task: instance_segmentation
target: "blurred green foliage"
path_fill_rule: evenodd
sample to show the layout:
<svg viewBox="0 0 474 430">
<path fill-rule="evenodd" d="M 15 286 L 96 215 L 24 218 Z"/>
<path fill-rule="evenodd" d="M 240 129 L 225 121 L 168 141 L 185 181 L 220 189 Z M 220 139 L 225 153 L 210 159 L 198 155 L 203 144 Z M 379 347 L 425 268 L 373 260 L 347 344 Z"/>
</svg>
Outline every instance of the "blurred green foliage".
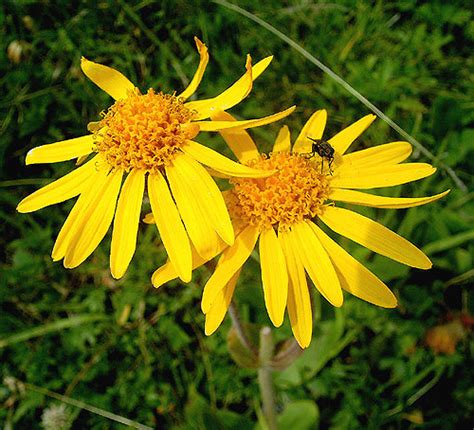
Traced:
<svg viewBox="0 0 474 430">
<path fill-rule="evenodd" d="M 211 62 L 197 95 L 207 98 L 217 94 L 244 72 L 245 53 L 250 52 L 256 60 L 273 53 L 273 65 L 257 80 L 252 94 L 232 112 L 240 117 L 255 118 L 298 104 L 297 112 L 285 121 L 295 135 L 314 109 L 327 108 L 330 114 L 327 137 L 367 113 L 360 103 L 285 44 L 243 17 L 208 1 L 125 1 L 5 0 L 0 6 L 0 89 L 0 219 L 0 338 L 1 374 L 68 396 L 158 429 L 254 429 L 261 414 L 254 370 L 238 368 L 227 352 L 226 337 L 230 324 L 227 318 L 219 331 L 208 339 L 203 333 L 204 319 L 200 310 L 200 295 L 209 271 L 199 269 L 190 285 L 173 282 L 155 291 L 150 284 L 150 274 L 166 258 L 154 226 L 141 225 L 137 252 L 127 275 L 120 282 L 112 279 L 108 270 L 109 239 L 105 241 L 87 262 L 71 272 L 49 258 L 55 238 L 72 202 L 25 215 L 15 214 L 16 203 L 27 194 L 72 169 L 72 163 L 24 167 L 25 152 L 35 146 L 86 134 L 86 124 L 110 105 L 111 99 L 84 77 L 79 66 L 81 55 L 118 68 L 143 90 L 152 87 L 165 91 L 180 91 L 188 83 L 198 62 L 192 36 L 197 35 L 210 47 Z M 275 374 L 281 429 L 456 429 L 472 427 L 474 398 L 469 287 L 473 282 L 473 194 L 455 188 L 439 203 L 403 211 L 361 210 L 425 248 L 435 264 L 429 272 L 408 269 L 341 239 L 341 243 L 390 285 L 400 300 L 396 310 L 382 310 L 347 295 L 344 307 L 334 310 L 315 294 L 315 334 L 310 348 L 287 369 Z M 237 4 L 273 24 L 333 69 L 453 169 L 468 186 L 472 186 L 474 140 L 472 90 L 472 48 L 474 24 L 468 2 L 397 0 L 391 2 L 351 0 L 330 3 L 305 1 L 257 2 L 246 0 Z M 55 402 L 31 389 L 19 390 L 7 380 L 0 388 L 0 421 L 3 428 L 38 429 L 43 411 Z M 248 262 L 234 297 L 244 317 L 253 323 L 270 324 L 263 306 L 257 262 Z M 384 193 L 405 196 L 434 194 L 454 186 L 444 170 L 431 178 Z M 449 355 L 425 340 L 428 330 L 436 326 L 451 344 L 455 337 L 442 325 L 450 320 L 462 321 L 462 338 Z M 357 148 L 401 139 L 379 119 L 357 142 Z M 82 410 L 74 416 L 73 428 L 93 430 L 125 427 L 101 416 Z M 279 126 L 274 125 L 251 131 L 263 150 L 269 150 Z M 287 321 L 274 335 L 281 340 L 291 335 Z M 208 143 L 226 151 L 219 137 L 209 135 Z"/>
</svg>

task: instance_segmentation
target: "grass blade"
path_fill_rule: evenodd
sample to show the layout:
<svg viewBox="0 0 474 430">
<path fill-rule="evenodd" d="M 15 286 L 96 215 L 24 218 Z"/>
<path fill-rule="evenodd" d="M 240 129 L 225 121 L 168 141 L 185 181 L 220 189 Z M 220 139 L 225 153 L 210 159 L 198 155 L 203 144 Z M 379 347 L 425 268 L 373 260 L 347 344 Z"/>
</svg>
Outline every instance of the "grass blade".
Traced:
<svg viewBox="0 0 474 430">
<path fill-rule="evenodd" d="M 10 345 L 28 340 L 37 337 L 63 330 L 64 329 L 102 320 L 109 319 L 104 315 L 77 315 L 69 318 L 58 320 L 37 327 L 31 328 L 2 339 L 0 339 L 0 349 Z"/>
<path fill-rule="evenodd" d="M 244 9 L 236 5 L 229 3 L 224 0 L 212 0 L 213 2 L 236 12 L 248 18 L 274 34 L 298 52 L 304 57 L 319 68 L 328 75 L 379 117 L 408 141 L 436 165 L 444 169 L 463 192 L 467 192 L 467 187 L 456 174 L 453 169 L 441 161 L 417 140 L 404 130 L 390 118 L 342 78 L 334 72 L 306 50 L 303 47 L 267 22 Z"/>
<path fill-rule="evenodd" d="M 25 388 L 50 397 L 72 406 L 83 409 L 106 418 L 120 423 L 127 426 L 141 430 L 153 430 L 153 428 L 136 422 L 127 418 L 96 407 L 75 399 L 51 391 L 47 389 L 24 382 L 16 380 L 17 384 Z"/>
</svg>

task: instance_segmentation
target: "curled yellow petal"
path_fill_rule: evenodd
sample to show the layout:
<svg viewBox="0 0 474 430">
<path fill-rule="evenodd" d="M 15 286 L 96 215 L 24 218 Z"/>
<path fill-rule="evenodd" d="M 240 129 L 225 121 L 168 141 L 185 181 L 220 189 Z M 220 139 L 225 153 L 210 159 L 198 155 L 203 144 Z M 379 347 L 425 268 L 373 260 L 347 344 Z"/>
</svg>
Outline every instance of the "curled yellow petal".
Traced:
<svg viewBox="0 0 474 430">
<path fill-rule="evenodd" d="M 97 160 L 94 158 L 87 163 L 55 181 L 45 186 L 23 199 L 17 206 L 17 212 L 24 213 L 32 212 L 45 207 L 51 205 L 67 200 L 80 194 L 85 189 L 88 178 L 94 174 Z"/>
<path fill-rule="evenodd" d="M 209 60 L 209 56 L 207 46 L 203 43 L 196 37 L 194 38 L 196 45 L 197 49 L 200 56 L 200 61 L 197 69 L 193 78 L 188 86 L 178 97 L 185 100 L 191 96 L 195 92 L 201 81 L 207 65 Z"/>
<path fill-rule="evenodd" d="M 25 162 L 26 164 L 51 163 L 59 162 L 69 160 L 90 154 L 94 148 L 94 138 L 92 134 L 80 137 L 32 148 L 27 154 Z"/>
<path fill-rule="evenodd" d="M 387 308 L 392 308 L 397 306 L 397 299 L 387 286 L 363 265 L 354 258 L 335 242 L 331 239 L 318 227 L 314 224 L 310 224 L 313 230 L 324 247 L 327 251 L 334 265 L 343 289 L 355 296 L 361 299 L 376 305 Z"/>
<path fill-rule="evenodd" d="M 358 205 L 381 208 L 388 209 L 397 209 L 408 208 L 423 205 L 432 202 L 441 198 L 450 192 L 450 190 L 443 192 L 433 196 L 413 198 L 399 198 L 380 196 L 364 193 L 359 191 L 335 188 L 331 190 L 329 198 L 335 201 L 341 201 Z"/>
<path fill-rule="evenodd" d="M 197 112 L 195 119 L 198 120 L 210 117 L 211 112 L 214 110 L 220 110 L 224 111 L 234 106 L 244 99 L 250 92 L 252 88 L 252 82 L 267 68 L 273 57 L 268 57 L 262 60 L 252 67 L 251 57 L 247 55 L 246 64 L 246 72 L 242 77 L 226 90 L 216 97 L 204 100 L 192 101 L 185 104 L 188 109 L 193 110 Z"/>
<path fill-rule="evenodd" d="M 245 130 L 241 129 L 226 129 L 219 132 L 226 142 L 229 147 L 241 163 L 243 163 L 259 157 L 259 152 L 253 140 Z M 237 121 L 233 116 L 226 112 L 220 110 L 211 112 L 211 120 L 216 121 Z"/>
<path fill-rule="evenodd" d="M 236 128 L 244 129 L 262 126 L 275 122 L 291 114 L 294 110 L 295 106 L 291 107 L 278 113 L 261 118 L 248 120 L 236 121 L 198 121 L 194 123 L 199 125 L 200 131 L 217 131 Z"/>
<path fill-rule="evenodd" d="M 327 226 L 337 233 L 342 235 L 352 240 L 373 251 L 406 265 L 422 269 L 428 269 L 432 266 L 431 262 L 425 254 L 419 249 L 408 241 L 384 226 L 364 216 L 346 209 L 327 206 L 324 211 L 319 217 Z"/>
<path fill-rule="evenodd" d="M 106 92 L 116 100 L 123 99 L 127 97 L 129 91 L 133 91 L 135 87 L 123 74 L 112 68 L 90 61 L 83 57 L 81 59 L 81 67 L 85 75 L 95 84 L 104 91 Z"/>
<path fill-rule="evenodd" d="M 261 231 L 259 242 L 259 248 L 261 269 L 265 303 L 270 318 L 273 324 L 278 327 L 283 323 L 284 313 L 286 307 L 288 290 L 288 274 L 285 261 L 285 257 L 279 241 L 272 227 Z"/>
<path fill-rule="evenodd" d="M 304 126 L 296 140 L 293 148 L 293 152 L 298 153 L 307 153 L 311 152 L 312 148 L 312 141 L 307 137 L 311 137 L 313 139 L 321 139 L 323 135 L 325 128 L 327 120 L 327 111 L 324 109 L 314 112 Z"/>
</svg>

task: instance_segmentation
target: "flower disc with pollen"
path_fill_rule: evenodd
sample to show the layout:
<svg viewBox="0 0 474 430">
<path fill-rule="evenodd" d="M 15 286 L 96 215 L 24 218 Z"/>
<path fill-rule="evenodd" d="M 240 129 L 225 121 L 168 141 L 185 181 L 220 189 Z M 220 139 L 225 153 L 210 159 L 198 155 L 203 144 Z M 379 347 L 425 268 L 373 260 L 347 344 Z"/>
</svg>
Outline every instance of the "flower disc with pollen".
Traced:
<svg viewBox="0 0 474 430">
<path fill-rule="evenodd" d="M 235 186 L 230 190 L 226 198 L 231 216 L 235 220 L 244 224 L 256 226 L 261 229 L 273 227 L 286 231 L 292 224 L 308 219 L 312 219 L 322 213 L 324 201 L 329 197 L 329 179 L 316 169 L 312 160 L 302 155 L 287 153 L 272 153 L 267 157 L 263 155 L 259 158 L 248 163 L 252 167 L 261 169 L 276 170 L 274 175 L 264 178 L 233 178 L 229 181 Z"/>
<path fill-rule="evenodd" d="M 102 153 L 108 165 L 128 171 L 134 168 L 150 172 L 170 163 L 178 151 L 187 141 L 195 136 L 199 129 L 196 125 L 192 126 L 189 122 L 193 117 L 193 113 L 185 107 L 183 101 L 174 95 L 155 93 L 154 89 L 149 89 L 147 94 L 142 95 L 136 90 L 130 91 L 129 96 L 114 103 L 98 124 L 96 135 L 96 151 Z"/>
</svg>

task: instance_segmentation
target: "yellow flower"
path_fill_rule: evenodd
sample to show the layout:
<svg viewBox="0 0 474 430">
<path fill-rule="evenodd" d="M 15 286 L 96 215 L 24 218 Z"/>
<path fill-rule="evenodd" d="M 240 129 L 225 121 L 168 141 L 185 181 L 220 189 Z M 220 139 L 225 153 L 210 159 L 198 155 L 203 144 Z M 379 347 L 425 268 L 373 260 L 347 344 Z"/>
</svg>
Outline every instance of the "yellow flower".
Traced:
<svg viewBox="0 0 474 430">
<path fill-rule="evenodd" d="M 231 178 L 232 188 L 224 194 L 237 233 L 235 242 L 231 247 L 221 243 L 223 252 L 212 275 L 204 287 L 201 307 L 206 316 L 205 334 L 212 334 L 221 323 L 229 306 L 241 269 L 259 240 L 259 254 L 265 303 L 271 321 L 277 327 L 282 324 L 286 306 L 294 335 L 302 348 L 308 347 L 312 334 L 312 312 L 306 272 L 319 291 L 333 306 L 340 307 L 343 302 L 342 289 L 368 302 L 387 308 L 396 307 L 397 299 L 384 283 L 328 236 L 317 224 L 319 220 L 334 231 L 380 254 L 407 265 L 422 269 L 429 269 L 432 263 L 417 247 L 380 224 L 358 213 L 335 206 L 336 201 L 380 208 L 406 208 L 425 204 L 440 198 L 449 191 L 430 197 L 412 198 L 393 198 L 364 193 L 356 190 L 399 185 L 429 176 L 437 170 L 425 163 L 401 163 L 411 154 L 411 145 L 406 142 L 395 142 L 345 154 L 350 145 L 376 118 L 368 114 L 327 141 L 334 150 L 334 158 L 330 172 L 329 161 L 312 152 L 312 139 L 322 139 L 327 117 L 325 109 L 314 113 L 302 130 L 291 149 L 289 129 L 285 127 L 281 128 L 270 156 L 260 155 L 253 141 L 245 131 L 221 131 L 222 136 L 242 163 L 257 168 L 278 171 L 272 176 L 257 179 L 243 178 Z M 154 273 L 152 280 L 155 288 L 177 276 L 173 268 L 168 262 Z M 214 114 L 214 119 L 230 119 L 229 114 L 223 112 Z M 198 267 L 204 261 L 195 254 L 193 266 Z"/>
<path fill-rule="evenodd" d="M 27 153 L 26 164 L 58 162 L 78 158 L 79 165 L 93 152 L 93 157 L 79 168 L 30 195 L 19 203 L 17 210 L 22 213 L 34 211 L 80 195 L 61 230 L 52 251 L 53 261 L 64 259 L 64 267 L 75 268 L 93 252 L 106 234 L 115 215 L 112 237 L 110 260 L 111 273 L 117 279 L 124 275 L 135 251 L 140 212 L 146 183 L 152 209 L 162 241 L 179 277 L 185 282 L 191 279 L 191 242 L 201 256 L 205 258 L 215 254 L 219 237 L 230 246 L 234 241 L 234 232 L 222 195 L 204 165 L 226 175 L 245 177 L 267 176 L 272 173 L 241 165 L 198 143 L 193 140 L 200 131 L 214 131 L 236 127 L 248 128 L 267 124 L 287 116 L 294 108 L 263 118 L 244 121 L 205 121 L 215 109 L 227 109 L 237 104 L 250 93 L 253 81 L 268 67 L 272 57 L 267 57 L 253 66 L 248 55 L 245 75 L 215 98 L 186 102 L 198 87 L 209 59 L 207 47 L 195 37 L 200 59 L 198 68 L 188 87 L 178 96 L 150 90 L 144 95 L 121 73 L 113 69 L 82 58 L 81 67 L 86 76 L 116 100 L 99 122 L 88 124 L 92 134 L 35 148 Z"/>
</svg>

